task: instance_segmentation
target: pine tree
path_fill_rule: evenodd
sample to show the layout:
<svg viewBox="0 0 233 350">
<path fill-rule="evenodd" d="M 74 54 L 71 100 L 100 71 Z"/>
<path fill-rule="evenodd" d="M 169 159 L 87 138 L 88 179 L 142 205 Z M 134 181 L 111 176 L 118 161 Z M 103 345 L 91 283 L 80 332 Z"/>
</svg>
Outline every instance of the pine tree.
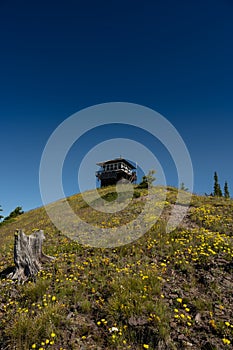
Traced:
<svg viewBox="0 0 233 350">
<path fill-rule="evenodd" d="M 157 179 L 154 176 L 154 174 L 157 172 L 154 170 L 149 170 L 148 174 L 143 176 L 142 178 L 142 182 L 138 185 L 138 188 L 148 188 L 148 186 L 152 186 L 153 182 Z"/>
<path fill-rule="evenodd" d="M 3 219 L 5 217 L 0 214 L 0 222 L 2 218 Z M 0 212 L 4 211 L 3 210 L 1 207 L 1 204 L 0 206 Z"/>
<path fill-rule="evenodd" d="M 185 185 L 183 181 L 180 185 L 180 190 L 187 191 L 188 191 L 188 189 Z"/>
<path fill-rule="evenodd" d="M 225 181 L 224 190 L 224 197 L 226 198 L 230 198 L 230 194 L 228 189 L 228 185 L 227 181 Z"/>
<path fill-rule="evenodd" d="M 216 171 L 214 174 L 214 193 L 213 195 L 215 196 L 222 197 L 222 193 L 220 185 L 218 181 L 218 176 Z"/>
<path fill-rule="evenodd" d="M 16 217 L 23 214 L 25 212 L 21 209 L 23 208 L 19 206 L 15 208 L 9 215 L 10 216 L 5 217 L 3 221 L 5 222 L 15 218 Z"/>
</svg>

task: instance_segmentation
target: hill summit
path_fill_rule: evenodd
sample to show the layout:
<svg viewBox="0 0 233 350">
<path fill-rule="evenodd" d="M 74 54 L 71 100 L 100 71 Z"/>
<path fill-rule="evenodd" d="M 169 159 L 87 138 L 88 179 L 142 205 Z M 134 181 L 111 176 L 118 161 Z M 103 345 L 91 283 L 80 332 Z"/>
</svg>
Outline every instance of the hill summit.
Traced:
<svg viewBox="0 0 233 350">
<path fill-rule="evenodd" d="M 193 195 L 186 216 L 176 229 L 167 232 L 166 227 L 177 196 L 177 189 L 168 187 L 165 199 L 156 201 L 150 212 L 149 221 L 153 212 L 157 215 L 157 209 L 163 205 L 161 212 L 156 221 L 145 234 L 128 243 L 114 247 L 94 247 L 74 239 L 58 230 L 48 217 L 45 208 L 35 209 L 21 215 L 13 221 L 0 226 L 0 272 L 13 264 L 14 231 L 21 228 L 26 234 L 30 234 L 35 230 L 43 230 L 46 238 L 43 246 L 45 253 L 54 257 L 53 261 L 46 263 L 36 278 L 22 285 L 4 278 L 0 280 L 0 350 L 57 349 L 63 350 L 74 349 L 160 349 L 184 349 L 207 350 L 232 349 L 233 339 L 233 282 L 232 278 L 233 266 L 233 201 L 229 199 Z M 71 196 L 67 200 L 74 211 L 84 221 L 101 228 L 114 228 L 121 238 L 121 226 L 142 213 L 148 196 L 147 189 L 135 188 L 131 200 L 122 210 L 115 212 L 102 212 L 95 209 L 97 202 L 93 203 L 94 208 L 84 201 L 82 194 Z M 107 187 L 98 190 L 107 207 L 118 197 L 114 187 Z M 80 238 L 85 237 L 85 232 L 81 232 Z M 161 189 L 154 187 L 155 194 Z M 92 196 L 92 190 L 86 194 Z M 59 202 L 52 204 L 59 206 Z"/>
</svg>

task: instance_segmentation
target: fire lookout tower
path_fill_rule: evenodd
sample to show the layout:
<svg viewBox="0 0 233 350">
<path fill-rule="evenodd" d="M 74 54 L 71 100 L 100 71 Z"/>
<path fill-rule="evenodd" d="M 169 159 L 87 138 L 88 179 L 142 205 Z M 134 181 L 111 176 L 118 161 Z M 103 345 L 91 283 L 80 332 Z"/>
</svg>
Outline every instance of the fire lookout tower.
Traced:
<svg viewBox="0 0 233 350">
<path fill-rule="evenodd" d="M 122 158 L 117 158 L 115 159 L 97 163 L 97 165 L 101 167 L 99 171 L 96 172 L 96 176 L 101 182 L 101 187 L 103 187 L 111 185 L 115 185 L 118 181 L 122 181 L 126 180 L 132 182 L 132 183 L 136 182 L 137 178 L 136 173 L 136 168 L 128 161 Z"/>
</svg>

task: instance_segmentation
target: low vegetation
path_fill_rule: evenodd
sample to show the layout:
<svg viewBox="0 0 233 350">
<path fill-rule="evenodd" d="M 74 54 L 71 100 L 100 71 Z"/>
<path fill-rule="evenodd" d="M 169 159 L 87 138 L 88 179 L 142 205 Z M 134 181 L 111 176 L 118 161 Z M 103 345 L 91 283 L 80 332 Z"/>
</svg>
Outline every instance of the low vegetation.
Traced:
<svg viewBox="0 0 233 350">
<path fill-rule="evenodd" d="M 36 209 L 18 216 L 12 221 L 0 227 L 0 272 L 13 264 L 13 249 L 14 231 L 19 228 L 29 235 L 34 230 L 45 230 L 44 252 L 57 258 L 45 266 L 35 280 L 19 285 L 3 278 L 0 281 L 0 350 L 11 349 L 23 350 L 34 349 L 61 349 L 130 349 L 134 350 L 145 349 L 184 349 L 207 350 L 232 349 L 233 339 L 233 282 L 232 278 L 233 266 L 233 201 L 226 198 L 193 196 L 187 216 L 181 225 L 170 233 L 166 233 L 166 222 L 176 198 L 177 190 L 173 188 L 168 188 L 162 213 L 157 221 L 147 233 L 137 240 L 127 245 L 107 249 L 84 246 L 71 240 L 56 229 L 49 219 L 44 208 Z M 84 219 L 102 227 L 119 226 L 142 211 L 147 195 L 147 188 L 136 188 L 130 205 L 119 213 L 109 214 L 98 212 L 84 202 L 81 195 L 72 196 L 68 200 L 73 209 Z M 100 190 L 100 195 L 109 203 L 116 199 L 113 186 Z M 155 188 L 155 192 L 161 189 Z"/>
</svg>

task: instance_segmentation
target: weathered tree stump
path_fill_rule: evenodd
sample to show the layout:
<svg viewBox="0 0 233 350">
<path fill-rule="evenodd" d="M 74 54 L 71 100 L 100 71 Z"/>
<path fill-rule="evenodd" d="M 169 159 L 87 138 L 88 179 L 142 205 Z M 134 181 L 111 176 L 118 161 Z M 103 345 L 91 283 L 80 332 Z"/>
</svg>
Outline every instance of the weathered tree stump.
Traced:
<svg viewBox="0 0 233 350">
<path fill-rule="evenodd" d="M 6 276 L 14 280 L 18 280 L 18 283 L 23 283 L 30 278 L 35 278 L 37 273 L 42 269 L 42 263 L 44 262 L 53 260 L 54 258 L 50 256 L 45 255 L 42 251 L 42 245 L 45 238 L 43 230 L 37 231 L 28 236 L 21 230 L 17 230 L 15 234 L 14 249 L 14 260 L 15 266 L 12 272 Z"/>
</svg>

